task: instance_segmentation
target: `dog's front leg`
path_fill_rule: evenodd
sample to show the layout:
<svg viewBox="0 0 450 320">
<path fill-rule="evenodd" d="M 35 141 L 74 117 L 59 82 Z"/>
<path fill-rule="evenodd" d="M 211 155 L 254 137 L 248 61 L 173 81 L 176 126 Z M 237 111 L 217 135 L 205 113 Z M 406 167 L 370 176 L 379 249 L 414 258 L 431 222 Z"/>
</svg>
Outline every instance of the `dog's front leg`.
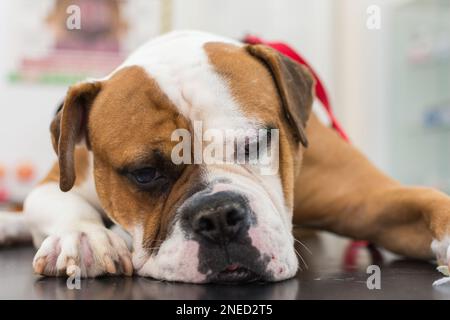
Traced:
<svg viewBox="0 0 450 320">
<path fill-rule="evenodd" d="M 449 264 L 450 258 L 450 197 L 436 190 L 429 188 L 421 188 L 404 186 L 381 173 L 359 152 L 353 147 L 339 138 L 335 132 L 321 124 L 316 118 L 312 117 L 308 129 L 310 147 L 305 154 L 303 167 L 296 186 L 295 213 L 295 221 L 303 225 L 327 230 L 346 236 L 373 241 L 391 251 L 411 257 L 426 259 L 432 258 L 434 253 L 441 263 Z"/>
<path fill-rule="evenodd" d="M 129 275 L 133 272 L 129 251 L 123 239 L 105 227 L 102 221 L 100 213 L 84 198 L 74 189 L 65 193 L 60 190 L 58 184 L 53 181 L 39 186 L 26 198 L 24 209 L 25 218 L 30 228 L 35 246 L 39 248 L 33 260 L 33 266 L 36 273 L 49 276 L 70 275 L 78 267 L 82 277 L 93 277 L 105 274 L 124 274 Z"/>
</svg>

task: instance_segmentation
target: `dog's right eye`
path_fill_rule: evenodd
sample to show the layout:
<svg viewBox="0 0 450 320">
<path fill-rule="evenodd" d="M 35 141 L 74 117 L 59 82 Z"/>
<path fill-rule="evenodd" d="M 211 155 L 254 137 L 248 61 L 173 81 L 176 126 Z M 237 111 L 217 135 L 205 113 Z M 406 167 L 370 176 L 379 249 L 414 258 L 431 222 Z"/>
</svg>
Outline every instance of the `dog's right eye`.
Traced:
<svg viewBox="0 0 450 320">
<path fill-rule="evenodd" d="M 146 168 L 138 169 L 128 173 L 129 178 L 136 184 L 140 187 L 145 188 L 150 188 L 156 185 L 156 183 L 160 183 L 166 181 L 166 177 L 160 173 L 157 169 L 149 167 Z"/>
</svg>

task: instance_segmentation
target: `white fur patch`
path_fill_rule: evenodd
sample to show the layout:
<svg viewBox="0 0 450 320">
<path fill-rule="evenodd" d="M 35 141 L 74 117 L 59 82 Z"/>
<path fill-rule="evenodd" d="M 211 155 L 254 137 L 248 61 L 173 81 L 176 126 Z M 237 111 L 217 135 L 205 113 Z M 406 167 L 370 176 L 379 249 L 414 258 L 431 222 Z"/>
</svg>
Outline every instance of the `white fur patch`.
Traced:
<svg viewBox="0 0 450 320">
<path fill-rule="evenodd" d="M 203 129 L 221 129 L 246 128 L 254 121 L 244 116 L 226 84 L 214 70 L 204 49 L 204 45 L 209 42 L 224 42 L 240 46 L 243 44 L 234 40 L 202 32 L 190 31 L 183 31 L 179 32 L 172 32 L 152 40 L 136 50 L 116 71 L 129 66 L 139 66 L 145 69 L 149 75 L 156 80 L 161 89 L 177 107 L 181 114 L 192 121 L 199 120 L 203 122 Z"/>
<path fill-rule="evenodd" d="M 25 200 L 24 207 L 24 213 L 32 234 L 34 242 L 36 246 L 40 245 L 44 238 L 49 235 L 59 233 L 63 230 L 71 230 L 79 223 L 83 221 L 88 221 L 97 224 L 103 225 L 99 212 L 83 198 L 84 197 L 74 191 L 70 191 L 65 193 L 61 191 L 58 184 L 51 182 L 39 186 L 32 191 Z"/>
<path fill-rule="evenodd" d="M 163 242 L 160 247 L 157 254 L 152 256 L 146 260 L 142 267 L 137 268 L 137 274 L 144 276 L 149 276 L 158 279 L 162 279 L 172 281 L 176 281 L 196 283 L 203 283 L 207 277 L 198 271 L 198 256 L 199 244 L 195 241 L 185 239 L 184 235 L 178 223 L 174 227 L 173 231 L 168 239 Z M 142 264 L 136 260 L 142 261 L 142 250 L 138 249 L 133 255 L 133 264 L 138 267 Z"/>
<path fill-rule="evenodd" d="M 431 248 L 434 254 L 435 254 L 439 265 L 448 265 L 450 261 L 450 236 L 446 236 L 441 240 L 434 239 L 431 244 Z"/>
</svg>

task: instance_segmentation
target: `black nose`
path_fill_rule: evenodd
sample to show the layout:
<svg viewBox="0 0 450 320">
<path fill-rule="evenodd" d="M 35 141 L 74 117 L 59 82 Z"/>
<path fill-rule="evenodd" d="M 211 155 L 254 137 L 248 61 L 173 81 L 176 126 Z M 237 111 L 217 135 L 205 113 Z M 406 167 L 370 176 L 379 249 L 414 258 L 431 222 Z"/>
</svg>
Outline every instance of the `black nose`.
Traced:
<svg viewBox="0 0 450 320">
<path fill-rule="evenodd" d="M 231 192 L 220 192 L 210 195 L 206 195 L 196 200 L 194 205 L 190 207 L 191 214 L 189 218 L 191 227 L 195 234 L 205 239 L 218 243 L 225 244 L 231 241 L 239 239 L 249 228 L 251 220 L 251 216 L 247 199 L 241 195 Z"/>
</svg>

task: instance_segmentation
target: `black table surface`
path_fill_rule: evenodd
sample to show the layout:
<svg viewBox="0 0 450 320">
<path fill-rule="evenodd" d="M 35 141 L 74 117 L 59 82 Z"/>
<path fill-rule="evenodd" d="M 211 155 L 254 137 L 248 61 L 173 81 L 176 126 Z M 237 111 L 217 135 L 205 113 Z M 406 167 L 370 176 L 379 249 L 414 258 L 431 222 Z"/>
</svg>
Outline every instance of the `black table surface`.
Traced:
<svg viewBox="0 0 450 320">
<path fill-rule="evenodd" d="M 296 248 L 305 260 L 303 271 L 299 271 L 295 278 L 277 283 L 256 283 L 244 285 L 200 285 L 164 282 L 140 277 L 106 277 L 82 280 L 80 289 L 69 289 L 66 283 L 66 279 L 41 277 L 32 273 L 31 263 L 35 250 L 28 246 L 7 248 L 0 248 L 0 299 L 450 299 L 450 284 L 432 286 L 433 282 L 441 277 L 433 263 L 403 259 L 382 251 L 383 261 L 377 261 L 381 271 L 381 288 L 369 290 L 366 282 L 371 274 L 367 274 L 367 266 L 374 263 L 368 250 L 363 249 L 353 256 L 354 263 L 345 262 L 344 256 L 350 241 L 331 235 L 322 233 L 302 240 L 312 253 L 299 244 Z"/>
</svg>

